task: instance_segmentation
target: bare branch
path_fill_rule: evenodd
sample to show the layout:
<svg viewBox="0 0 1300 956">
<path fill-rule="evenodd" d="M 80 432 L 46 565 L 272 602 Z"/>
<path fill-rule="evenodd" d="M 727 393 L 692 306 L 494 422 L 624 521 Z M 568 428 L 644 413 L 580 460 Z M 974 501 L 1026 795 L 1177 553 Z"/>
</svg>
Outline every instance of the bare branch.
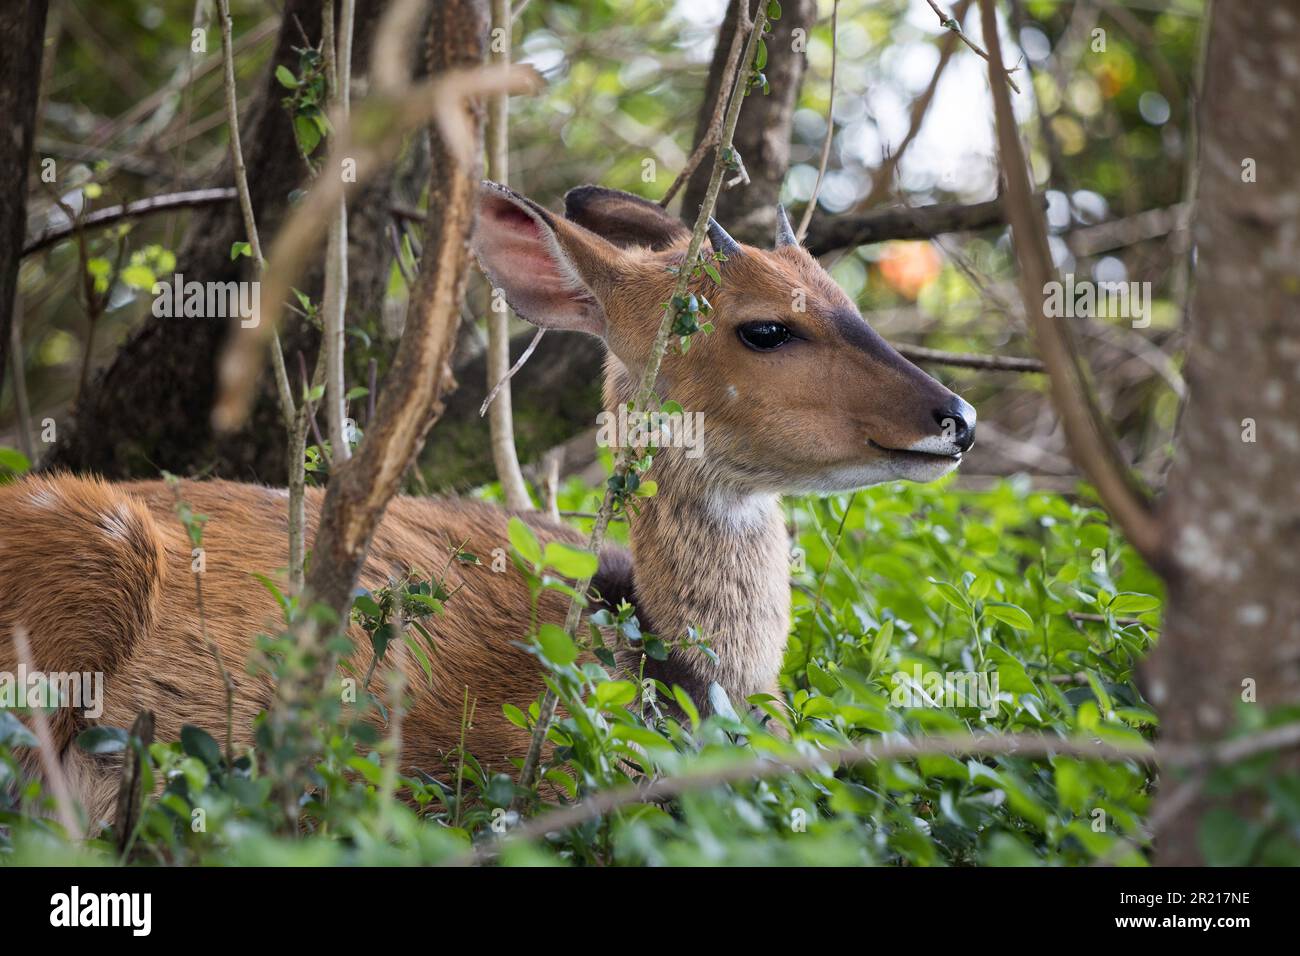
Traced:
<svg viewBox="0 0 1300 956">
<path fill-rule="evenodd" d="M 796 232 L 797 238 L 802 242 L 807 233 L 809 225 L 816 207 L 827 167 L 834 134 L 834 103 L 837 71 L 838 49 L 837 33 L 839 0 L 834 0 L 831 22 L 832 42 L 832 56 L 826 122 L 826 130 L 822 145 L 817 177 L 812 191 Z"/>
<path fill-rule="evenodd" d="M 31 710 L 32 727 L 38 743 L 39 758 L 44 772 L 44 777 L 52 792 L 56 813 L 67 835 L 78 843 L 85 835 L 76 813 L 76 806 L 68 779 L 59 757 L 59 753 L 44 708 L 34 706 Z M 38 669 L 33 662 L 26 629 L 21 626 L 14 629 L 13 641 L 17 659 L 27 673 L 37 673 Z"/>
<path fill-rule="evenodd" d="M 1004 202 L 1000 198 L 973 204 L 939 204 L 910 208 L 884 209 L 853 215 L 843 215 L 817 220 L 811 226 L 805 246 L 813 254 L 819 256 L 838 249 L 897 239 L 929 239 L 945 233 L 975 230 L 1005 224 Z"/>
<path fill-rule="evenodd" d="M 345 429 L 346 386 L 344 361 L 345 345 L 345 325 L 348 295 L 348 211 L 345 193 L 340 193 L 330 220 L 325 261 L 322 318 L 323 349 L 325 353 L 325 399 L 327 427 L 333 459 L 342 462 L 351 458 L 351 444 Z M 350 113 L 351 59 L 353 25 L 355 10 L 354 0 L 342 0 L 337 36 L 333 22 L 333 0 L 327 0 L 323 15 L 323 45 L 332 109 L 336 123 L 346 123 Z M 342 168 L 325 166 L 325 176 L 342 176 Z"/>
<path fill-rule="evenodd" d="M 1290 723 L 1248 736 L 1204 746 L 1167 746 L 1061 738 L 1038 734 L 957 734 L 893 741 L 869 740 L 834 749 L 787 755 L 770 754 L 724 766 L 697 768 L 682 774 L 598 792 L 580 802 L 548 812 L 524 823 L 507 838 L 513 843 L 535 839 L 600 818 L 621 807 L 641 803 L 660 803 L 682 794 L 727 784 L 805 772 L 831 773 L 837 766 L 913 759 L 937 755 L 973 757 L 1013 756 L 1027 758 L 1069 757 L 1088 760 L 1135 761 L 1146 766 L 1180 766 L 1207 768 L 1235 763 L 1259 754 L 1300 746 L 1300 723 Z M 446 865 L 471 865 L 499 852 L 501 842 L 478 847 L 449 861 Z"/>
<path fill-rule="evenodd" d="M 489 397 L 489 441 L 497 478 L 500 483 L 506 507 L 512 510 L 531 510 L 533 506 L 519 463 L 514 436 L 509 345 L 510 310 L 502 300 L 498 311 L 495 300 L 489 307 L 486 320 L 488 337 L 486 360 L 487 387 L 491 389 Z M 507 185 L 509 181 L 508 163 L 509 153 L 509 102 L 507 93 L 497 93 L 488 102 L 488 119 L 486 132 L 489 175 L 496 182 Z M 499 40 L 491 45 L 490 61 L 496 68 L 505 69 L 509 67 L 512 23 L 508 0 L 490 0 L 492 35 Z"/>
<path fill-rule="evenodd" d="M 659 205 L 666 208 L 676 194 L 695 172 L 710 148 L 715 147 L 721 135 L 727 100 L 726 95 L 719 95 L 707 130 L 689 157 L 684 167 L 659 201 Z M 718 88 L 722 91 L 732 90 L 735 85 L 735 77 L 743 47 L 744 31 L 738 27 L 733 34 L 726 65 Z M 744 20 L 744 4 L 742 0 L 738 13 Z"/>
<path fill-rule="evenodd" d="M 895 350 L 910 360 L 916 362 L 984 370 L 1026 373 L 1041 373 L 1045 370 L 1042 362 L 1037 359 L 972 353 L 958 353 L 932 349 L 920 346 L 894 344 Z"/>
<path fill-rule="evenodd" d="M 992 69 L 995 62 L 986 51 L 968 37 L 961 28 L 961 24 L 955 17 L 945 14 L 934 0 L 926 0 L 937 16 L 942 26 L 956 34 L 964 43 L 978 55 L 986 60 Z M 1010 75 L 1014 70 L 999 69 L 1008 84 L 1017 93 L 1022 92 Z M 998 52 L 996 42 L 985 37 L 988 43 Z"/>
<path fill-rule="evenodd" d="M 993 0 L 981 0 L 984 33 L 991 50 L 990 74 L 1001 163 L 1007 186 L 1007 214 L 1012 226 L 1024 307 L 1049 379 L 1052 400 L 1061 418 L 1076 463 L 1090 477 L 1104 504 L 1135 549 L 1157 567 L 1163 562 L 1161 530 L 1147 499 L 1122 456 L 1095 403 L 1066 325 L 1045 313 L 1046 288 L 1057 277 L 1047 240 L 1046 224 L 1040 208 L 1035 205 L 1026 171 L 1025 159 L 1008 94 L 997 77 L 1000 48 Z"/>
</svg>

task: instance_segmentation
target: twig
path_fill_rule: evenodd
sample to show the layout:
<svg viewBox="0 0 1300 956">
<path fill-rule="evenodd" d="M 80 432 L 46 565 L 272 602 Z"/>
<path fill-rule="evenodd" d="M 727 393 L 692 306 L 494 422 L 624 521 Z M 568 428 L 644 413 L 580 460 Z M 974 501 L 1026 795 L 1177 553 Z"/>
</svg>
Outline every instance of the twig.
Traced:
<svg viewBox="0 0 1300 956">
<path fill-rule="evenodd" d="M 517 360 L 492 388 L 480 407 L 480 418 L 484 415 L 492 404 L 498 393 L 523 366 L 532 355 L 546 330 L 544 327 L 539 327 L 527 347 Z"/>
<path fill-rule="evenodd" d="M 348 295 L 348 211 L 345 193 L 340 192 L 330 221 L 325 262 L 322 313 L 323 349 L 325 353 L 325 393 L 326 421 L 333 459 L 342 462 L 351 458 L 351 443 L 345 431 L 346 408 L 345 351 L 345 325 Z M 323 46 L 332 110 L 337 122 L 346 122 L 350 112 L 351 56 L 355 0 L 342 0 L 337 35 L 333 23 L 333 0 L 326 0 L 323 12 Z M 330 176 L 341 176 L 341 167 L 326 167 Z"/>
<path fill-rule="evenodd" d="M 237 190 L 231 186 L 218 188 L 200 189 L 156 196 L 95 210 L 82 217 L 81 227 L 88 228 L 111 225 L 122 220 L 160 212 L 172 211 L 203 206 L 238 198 Z M 27 243 L 21 252 L 24 257 L 51 246 L 75 233 L 77 227 L 72 221 L 66 221 L 45 230 Z"/>
<path fill-rule="evenodd" d="M 80 841 L 85 835 L 74 809 L 75 804 L 66 774 L 58 756 L 58 750 L 44 708 L 34 706 L 31 710 L 33 730 L 38 742 L 39 757 L 54 799 L 56 813 L 67 835 L 75 841 Z M 29 674 L 38 672 L 32 657 L 26 629 L 19 625 L 14 631 L 13 640 L 17 659 Z"/>
<path fill-rule="evenodd" d="M 690 155 L 685 165 L 659 201 L 659 205 L 665 208 L 690 178 L 703 160 L 709 149 L 714 148 L 720 139 L 728 101 L 725 92 L 736 87 L 735 78 L 743 48 L 744 28 L 747 24 L 748 18 L 746 7 L 747 0 L 737 0 L 737 27 L 733 34 L 727 62 L 719 82 L 719 94 L 708 128 Z"/>
<path fill-rule="evenodd" d="M 909 208 L 884 209 L 853 215 L 843 215 L 821 219 L 811 224 L 805 247 L 816 257 L 835 250 L 896 239 L 929 239 L 946 233 L 974 230 L 1005 224 L 1005 207 L 1002 198 L 972 204 L 939 204 Z"/>
<path fill-rule="evenodd" d="M 865 198 L 857 204 L 857 210 L 868 210 L 873 208 L 889 194 L 899 163 L 920 132 L 936 95 L 941 80 L 958 47 L 956 35 L 949 33 L 940 44 L 939 60 L 925 89 L 913 100 L 910 110 L 910 122 L 907 132 L 897 146 L 889 150 L 875 170 L 871 174 L 871 187 Z M 959 21 L 965 17 L 971 0 L 960 0 L 953 12 L 953 19 Z"/>
<path fill-rule="evenodd" d="M 987 52 L 969 38 L 963 31 L 960 23 L 953 17 L 944 13 L 934 0 L 926 0 L 939 19 L 941 25 L 956 34 L 967 46 L 984 59 L 993 67 L 994 61 Z M 1018 95 L 1021 91 L 1010 75 L 1014 71 L 999 67 L 1007 83 Z M 997 53 L 998 43 L 988 37 L 987 23 L 985 27 L 986 40 Z"/>
<path fill-rule="evenodd" d="M 1163 565 L 1163 532 L 1146 496 L 1138 485 L 1100 414 L 1086 380 L 1066 324 L 1045 314 L 1045 290 L 1056 274 L 1048 243 L 1043 213 L 1034 203 L 1009 95 L 996 80 L 996 59 L 1001 55 L 993 0 L 981 0 L 984 31 L 994 58 L 989 60 L 1000 157 L 1007 188 L 1007 213 L 1012 225 L 1023 301 L 1049 381 L 1052 397 L 1077 464 L 1095 485 L 1104 504 L 1137 552 L 1157 568 Z"/>
<path fill-rule="evenodd" d="M 226 117 L 229 135 L 229 149 L 233 173 L 247 240 L 259 274 L 266 268 L 255 218 L 242 150 L 239 129 L 237 89 L 235 77 L 232 34 L 233 28 L 228 0 L 219 0 L 219 16 L 221 28 Z M 282 349 L 277 335 L 273 340 L 272 352 L 274 371 L 282 418 L 286 427 L 290 429 L 294 414 L 294 404 L 284 362 Z"/>
<path fill-rule="evenodd" d="M 1042 373 L 1044 369 L 1042 362 L 1036 359 L 1019 357 L 950 352 L 911 345 L 896 345 L 894 349 L 910 361 L 984 370 L 1007 371 L 1023 373 Z"/>
<path fill-rule="evenodd" d="M 668 301 L 685 293 L 692 276 L 717 199 L 726 167 L 724 157 L 731 149 L 735 130 L 758 45 L 767 24 L 767 6 L 760 3 L 734 80 L 708 185 L 677 280 L 673 294 Z M 635 407 L 641 410 L 650 407 L 657 394 L 655 388 L 661 363 L 668 344 L 674 313 L 669 304 L 664 310 L 651 351 L 636 392 Z M 531 787 L 541 758 L 541 754 L 558 702 L 558 696 L 549 687 L 541 702 L 538 716 L 518 781 L 524 792 Z M 614 481 L 607 488 L 590 535 L 588 550 L 595 555 L 599 553 L 615 502 Z M 590 577 L 578 582 L 566 616 L 565 630 L 571 637 L 576 634 L 581 617 L 581 607 L 576 596 L 586 593 L 590 586 Z M 627 442 L 620 448 L 613 473 L 620 479 L 625 478 L 631 467 L 632 449 Z"/>
<path fill-rule="evenodd" d="M 801 243 L 805 237 L 817 204 L 828 163 L 834 134 L 834 106 L 836 83 L 838 51 L 837 32 L 839 0 L 834 0 L 831 22 L 832 42 L 832 55 L 826 123 L 826 131 L 823 141 L 818 171 L 813 190 L 806 206 L 796 233 L 798 239 Z"/>
<path fill-rule="evenodd" d="M 508 838 L 510 843 L 521 842 L 564 830 L 601 817 L 621 807 L 637 803 L 663 802 L 681 794 L 731 783 L 770 778 L 792 773 L 824 771 L 839 765 L 902 760 L 939 755 L 975 757 L 1010 756 L 1028 758 L 1068 757 L 1089 760 L 1135 760 L 1147 766 L 1185 766 L 1202 769 L 1231 764 L 1260 754 L 1300 746 L 1300 722 L 1282 725 L 1247 737 L 1234 738 L 1209 745 L 1159 745 L 1058 738 L 1037 734 L 956 734 L 895 741 L 878 738 L 833 749 L 785 756 L 768 755 L 722 767 L 703 767 L 678 775 L 598 792 L 578 803 L 554 810 L 526 822 Z M 448 861 L 446 865 L 469 865 L 483 860 L 501 850 L 501 842 L 477 847 Z"/>
<path fill-rule="evenodd" d="M 512 510 L 531 510 L 533 506 L 519 463 L 514 434 L 510 380 L 514 370 L 510 368 L 509 340 L 510 308 L 501 301 L 502 309 L 496 310 L 494 301 L 486 317 L 488 343 L 485 358 L 486 382 L 491 391 L 482 408 L 489 409 L 489 443 L 496 475 L 500 484 L 506 507 Z M 508 185 L 509 133 L 509 97 L 503 90 L 489 99 L 486 135 L 487 158 L 490 178 L 503 185 Z M 509 0 L 490 0 L 492 36 L 499 38 L 491 45 L 490 64 L 502 70 L 507 69 L 510 64 L 512 24 Z M 527 351 L 519 363 L 527 358 Z"/>
</svg>

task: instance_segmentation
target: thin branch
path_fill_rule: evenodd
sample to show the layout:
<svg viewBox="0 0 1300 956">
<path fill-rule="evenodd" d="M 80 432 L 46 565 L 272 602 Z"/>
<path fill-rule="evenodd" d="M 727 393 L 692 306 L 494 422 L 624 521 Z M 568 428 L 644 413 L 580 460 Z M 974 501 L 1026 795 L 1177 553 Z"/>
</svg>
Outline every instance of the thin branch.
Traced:
<svg viewBox="0 0 1300 956">
<path fill-rule="evenodd" d="M 87 228 L 107 226 L 123 220 L 158 213 L 205 206 L 238 198 L 237 191 L 233 186 L 192 190 L 156 196 L 95 210 L 85 215 L 80 226 Z M 57 225 L 48 228 L 27 242 L 21 255 L 27 256 L 49 247 L 73 235 L 78 227 L 65 219 Z"/>
<path fill-rule="evenodd" d="M 351 444 L 345 428 L 346 409 L 345 328 L 348 294 L 348 211 L 345 193 L 340 192 L 330 221 L 326 254 L 322 311 L 323 348 L 326 356 L 325 392 L 326 420 L 333 461 L 343 462 L 351 458 Z M 323 43 L 332 109 L 337 121 L 346 122 L 350 113 L 351 55 L 355 0 L 342 0 L 337 34 L 333 24 L 333 0 L 327 0 L 323 13 Z M 342 176 L 341 166 L 325 167 L 329 176 Z"/>
<path fill-rule="evenodd" d="M 834 0 L 831 22 L 832 40 L 832 53 L 825 135 L 823 141 L 817 177 L 810 197 L 804 211 L 796 234 L 801 243 L 805 237 L 818 201 L 819 195 L 827 168 L 834 134 L 834 107 L 837 71 L 838 50 L 837 33 L 839 0 Z"/>
<path fill-rule="evenodd" d="M 929 239 L 946 233 L 976 230 L 1005 224 L 1005 208 L 1002 198 L 972 204 L 939 204 L 909 208 L 893 208 L 852 215 L 842 215 L 818 220 L 812 224 L 805 246 L 812 255 L 820 256 L 836 250 L 895 239 Z"/>
<path fill-rule="evenodd" d="M 894 344 L 895 350 L 910 360 L 916 362 L 984 370 L 1026 373 L 1044 373 L 1043 363 L 1036 359 L 1019 357 L 950 352 L 912 345 L 902 345 Z"/>
<path fill-rule="evenodd" d="M 927 0 L 942 26 L 956 34 L 974 52 L 987 61 L 992 69 L 995 62 L 986 51 L 968 37 L 964 32 L 958 20 L 951 16 L 944 13 L 934 0 Z M 999 68 L 1007 83 L 1018 95 L 1021 91 L 1010 75 L 1016 68 L 1009 70 Z M 997 41 L 988 39 L 986 30 L 986 40 L 995 51 L 999 53 Z"/>
<path fill-rule="evenodd" d="M 863 211 L 872 209 L 885 199 L 891 190 L 898 165 L 920 132 L 936 95 L 940 82 L 958 47 L 956 35 L 948 34 L 939 45 L 939 59 L 926 88 L 913 100 L 910 109 L 910 120 L 908 129 L 902 140 L 883 157 L 879 165 L 871 174 L 871 187 L 866 196 L 856 206 L 856 210 Z M 960 0 L 954 11 L 954 19 L 960 20 L 965 17 L 971 0 Z"/>
<path fill-rule="evenodd" d="M 268 271 L 249 329 L 237 329 L 220 361 L 218 397 L 212 413 L 214 425 L 220 432 L 236 429 L 248 416 L 259 365 L 256 358 L 265 342 L 274 337 L 285 309 L 284 302 L 317 245 L 340 193 L 355 191 L 395 155 L 407 133 L 433 120 L 455 162 L 468 166 L 474 150 L 474 134 L 460 107 L 466 100 L 505 89 L 522 93 L 536 89 L 540 79 L 533 69 L 520 66 L 507 73 L 481 68 L 450 69 L 397 95 L 374 93 L 352 105 L 353 117 L 334 133 L 329 164 L 336 165 L 343 156 L 356 159 L 356 180 L 343 183 L 340 177 L 319 177 L 282 226 L 270 251 L 275 268 Z M 366 130 L 366 139 L 354 137 L 354 129 Z"/>
<path fill-rule="evenodd" d="M 496 475 L 500 484 L 506 507 L 512 510 L 531 510 L 533 506 L 519 463 L 513 424 L 509 344 L 510 308 L 500 299 L 500 311 L 494 305 L 488 309 L 486 321 L 488 340 L 485 365 L 487 386 L 492 390 L 484 406 L 489 408 L 489 442 Z M 503 185 L 509 185 L 509 96 L 503 91 L 489 99 L 486 135 L 487 159 L 490 178 Z M 491 32 L 490 62 L 495 68 L 507 69 L 510 64 L 512 28 L 509 0 L 490 0 Z"/>
<path fill-rule="evenodd" d="M 39 756 L 44 772 L 45 780 L 49 784 L 55 804 L 56 813 L 67 835 L 78 843 L 85 835 L 75 811 L 76 806 L 68 779 L 58 755 L 58 751 L 44 708 L 34 706 L 31 710 L 33 730 L 37 739 Z M 18 660 L 28 674 L 39 672 L 32 659 L 26 628 L 19 626 L 14 629 L 13 642 Z"/>
<path fill-rule="evenodd" d="M 759 4 L 736 74 L 728 103 L 708 185 L 677 280 L 674 291 L 668 302 L 685 294 L 701 250 L 727 165 L 723 158 L 731 151 L 735 131 L 758 46 L 768 22 L 766 4 Z M 637 409 L 649 409 L 657 398 L 656 385 L 661 363 L 668 345 L 674 314 L 671 305 L 666 305 L 646 365 L 641 376 L 634 403 Z M 532 785 L 558 701 L 556 694 L 549 687 L 542 700 L 526 757 L 519 776 L 519 785 L 526 790 Z M 621 485 L 621 481 L 608 484 L 590 535 L 588 551 L 598 555 L 615 503 L 615 484 Z M 571 637 L 576 635 L 581 618 L 581 607 L 576 597 L 589 591 L 591 578 L 578 582 L 566 616 L 565 630 Z M 626 478 L 631 466 L 634 451 L 629 443 L 624 443 L 615 462 L 614 474 L 620 479 Z M 743 24 L 738 24 L 737 34 L 743 29 Z"/>
<path fill-rule="evenodd" d="M 539 327 L 528 345 L 518 359 L 501 378 L 491 390 L 480 407 L 480 418 L 484 415 L 492 404 L 498 393 L 523 366 L 532 355 L 547 329 Z"/>
<path fill-rule="evenodd" d="M 230 154 L 233 173 L 247 240 L 259 273 L 266 269 L 254 213 L 240 139 L 232 34 L 233 28 L 228 0 L 219 0 L 219 12 L 224 70 L 223 75 Z M 273 340 L 272 355 L 277 391 L 283 420 L 287 428 L 291 426 L 294 414 L 294 406 L 280 343 L 277 335 Z"/>
<path fill-rule="evenodd" d="M 720 93 L 714 107 L 714 112 L 706 131 L 692 152 L 684 167 L 659 201 L 661 207 L 666 208 L 676 194 L 692 176 L 709 150 L 715 147 L 720 140 L 728 101 L 726 96 Z M 747 24 L 746 0 L 736 0 L 738 23 L 734 33 L 726 64 L 719 83 L 719 90 L 724 92 L 735 87 L 735 78 L 743 48 L 744 28 Z"/>
<path fill-rule="evenodd" d="M 722 785 L 806 772 L 828 772 L 840 765 L 916 759 L 923 756 L 1048 758 L 1058 756 L 1087 760 L 1136 761 L 1146 766 L 1181 766 L 1207 768 L 1232 764 L 1265 753 L 1300 746 L 1300 723 L 1289 723 L 1247 736 L 1207 745 L 1159 745 L 1058 738 L 1039 734 L 957 734 L 891 741 L 878 738 L 833 749 L 779 756 L 771 754 L 721 767 L 705 767 L 648 782 L 599 791 L 580 802 L 548 812 L 524 823 L 507 838 L 513 844 L 556 833 L 604 816 L 621 807 L 641 803 L 660 803 L 682 794 Z M 477 847 L 448 861 L 446 865 L 469 865 L 484 860 L 502 849 L 501 841 Z"/>
<path fill-rule="evenodd" d="M 1011 223 L 1024 304 L 1049 380 L 1051 394 L 1077 464 L 1095 485 L 1104 504 L 1134 548 L 1154 566 L 1163 564 L 1163 532 L 1147 497 L 1137 483 L 1100 414 L 1077 355 L 1067 325 L 1045 314 L 1048 285 L 1057 278 L 1047 239 L 1046 224 L 1042 212 L 1033 199 L 1020 140 L 1008 94 L 996 78 L 1000 46 L 993 0 L 981 0 L 984 32 L 991 49 L 990 74 L 1001 163 L 1007 186 L 1007 214 Z"/>
</svg>

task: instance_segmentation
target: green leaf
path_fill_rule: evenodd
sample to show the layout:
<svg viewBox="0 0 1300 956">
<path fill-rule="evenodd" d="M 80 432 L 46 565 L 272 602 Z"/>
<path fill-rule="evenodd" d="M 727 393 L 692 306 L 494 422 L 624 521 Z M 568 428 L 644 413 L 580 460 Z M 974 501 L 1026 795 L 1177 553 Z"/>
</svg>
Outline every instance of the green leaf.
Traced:
<svg viewBox="0 0 1300 956">
<path fill-rule="evenodd" d="M 241 256 L 247 256 L 251 257 L 251 244 L 246 241 L 237 241 L 231 244 L 230 257 L 233 262 Z"/>
<path fill-rule="evenodd" d="M 598 558 L 589 552 L 558 541 L 551 541 L 546 544 L 543 560 L 545 566 L 554 570 L 563 576 L 576 580 L 583 580 L 594 576 L 599 566 Z"/>
<path fill-rule="evenodd" d="M 275 76 L 278 82 L 284 87 L 288 89 L 295 89 L 299 87 L 299 81 L 287 67 L 282 64 L 275 69 Z"/>
<path fill-rule="evenodd" d="M 550 623 L 544 623 L 540 626 L 537 640 L 546 658 L 558 665 L 565 666 L 571 664 L 577 659 L 578 650 L 573 640 L 562 628 Z"/>
<path fill-rule="evenodd" d="M 0 467 L 16 474 L 23 474 L 30 470 L 31 462 L 22 452 L 11 448 L 0 446 Z"/>
<path fill-rule="evenodd" d="M 770 21 L 777 21 L 781 19 L 782 15 L 782 8 L 779 0 L 769 0 L 767 7 L 767 16 Z"/>
<path fill-rule="evenodd" d="M 504 714 L 509 721 L 516 726 L 525 730 L 529 730 L 529 724 L 527 718 L 519 708 L 513 704 L 505 703 L 502 708 Z"/>
<path fill-rule="evenodd" d="M 963 593 L 953 585 L 947 582 L 936 580 L 932 578 L 930 582 L 944 599 L 951 605 L 964 613 L 969 613 L 973 608 Z"/>
<path fill-rule="evenodd" d="M 597 702 L 603 708 L 612 710 L 627 705 L 636 699 L 637 693 L 636 685 L 629 681 L 620 680 L 603 683 L 597 686 L 596 691 Z"/>
<path fill-rule="evenodd" d="M 126 748 L 129 740 L 129 734 L 126 730 L 116 727 L 99 725 L 90 727 L 81 733 L 77 739 L 78 746 L 87 753 L 96 754 L 108 754 L 120 752 Z"/>
<path fill-rule="evenodd" d="M 679 685 L 673 685 L 672 690 L 673 695 L 676 702 L 688 719 L 693 729 L 697 728 L 700 722 L 700 717 L 698 709 L 687 693 Z"/>
<path fill-rule="evenodd" d="M 199 760 L 210 769 L 215 769 L 219 767 L 221 762 L 221 751 L 215 739 L 205 731 L 193 725 L 185 724 L 181 730 L 181 746 L 184 753 Z"/>
<path fill-rule="evenodd" d="M 872 644 L 871 653 L 871 661 L 873 670 L 879 667 L 885 658 L 892 642 L 894 626 L 893 621 L 889 620 L 879 629 Z"/>
<path fill-rule="evenodd" d="M 1243 819 L 1231 811 L 1224 808 L 1212 808 L 1205 813 L 1200 822 L 1197 835 L 1197 844 L 1207 865 L 1214 866 L 1242 866 L 1249 862 L 1262 829 L 1261 825 Z"/>
<path fill-rule="evenodd" d="M 153 271 L 145 265 L 136 264 L 125 267 L 120 274 L 120 278 L 128 287 L 138 289 L 152 289 L 156 279 Z"/>
<path fill-rule="evenodd" d="M 33 747 L 38 746 L 38 740 L 30 730 L 13 714 L 7 710 L 0 708 L 0 746 L 12 746 Z"/>
<path fill-rule="evenodd" d="M 536 537 L 530 528 L 519 517 L 511 517 L 508 526 L 508 536 L 513 549 L 530 565 L 537 566 L 542 563 L 543 555 L 541 547 Z"/>
<path fill-rule="evenodd" d="M 1157 609 L 1160 605 L 1160 600 L 1155 596 L 1133 592 L 1121 592 L 1112 599 L 1108 609 L 1116 614 L 1132 614 Z"/>
<path fill-rule="evenodd" d="M 988 616 L 1008 624 L 1017 629 L 1026 631 L 1033 630 L 1033 621 L 1030 615 L 1017 605 L 999 602 L 986 602 L 984 606 L 984 613 Z"/>
<path fill-rule="evenodd" d="M 310 156 L 321 140 L 321 130 L 313 119 L 307 116 L 299 115 L 294 118 L 294 127 L 299 143 L 300 148 L 304 155 Z"/>
</svg>

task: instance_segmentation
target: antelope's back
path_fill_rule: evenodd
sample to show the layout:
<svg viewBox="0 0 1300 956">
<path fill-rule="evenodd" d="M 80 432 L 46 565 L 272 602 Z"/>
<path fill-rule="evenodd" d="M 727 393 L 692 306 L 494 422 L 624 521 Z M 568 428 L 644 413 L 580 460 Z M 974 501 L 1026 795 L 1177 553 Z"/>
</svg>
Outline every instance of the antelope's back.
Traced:
<svg viewBox="0 0 1300 956">
<path fill-rule="evenodd" d="M 287 493 L 282 489 L 222 481 L 108 483 L 91 477 L 34 477 L 0 488 L 0 669 L 13 671 L 17 663 L 10 634 L 21 625 L 30 636 L 35 669 L 102 673 L 106 704 L 98 722 L 127 727 L 142 708 L 154 711 L 158 739 L 176 739 L 184 722 L 216 732 L 225 726 L 225 697 L 207 640 L 218 644 L 235 683 L 234 728 L 238 743 L 252 744 L 252 720 L 272 703 L 273 686 L 262 670 L 251 677 L 246 666 L 260 633 L 276 633 L 284 627 L 281 607 L 261 579 L 286 588 L 288 551 Z M 435 773 L 444 754 L 458 745 L 467 693 L 476 715 L 467 740 L 482 760 L 501 766 L 526 745 L 526 736 L 503 718 L 501 703 L 525 706 L 542 688 L 535 660 L 519 646 L 530 624 L 529 594 L 521 574 L 509 560 L 491 560 L 508 552 L 507 512 L 483 503 L 457 500 L 396 498 L 377 530 L 358 585 L 374 590 L 409 572 L 441 578 L 452 596 L 442 613 L 425 622 L 434 637 L 428 672 L 406 645 L 397 641 L 387 649 L 392 662 L 404 669 L 412 699 L 404 749 L 407 762 Z M 190 540 L 176 512 L 178 497 L 203 519 L 201 550 Z M 528 515 L 540 539 L 582 543 L 574 530 Z M 557 622 L 563 620 L 567 599 L 550 590 L 541 596 L 539 618 Z M 369 639 L 354 625 L 353 673 L 365 674 L 372 655 Z M 306 498 L 308 542 L 313 538 L 323 494 L 312 488 Z M 86 720 L 66 713 L 57 724 L 63 747 Z M 480 556 L 481 565 L 451 560 L 458 547 Z M 371 690 L 383 690 L 382 668 Z M 625 577 L 631 570 L 614 561 Z"/>
</svg>

